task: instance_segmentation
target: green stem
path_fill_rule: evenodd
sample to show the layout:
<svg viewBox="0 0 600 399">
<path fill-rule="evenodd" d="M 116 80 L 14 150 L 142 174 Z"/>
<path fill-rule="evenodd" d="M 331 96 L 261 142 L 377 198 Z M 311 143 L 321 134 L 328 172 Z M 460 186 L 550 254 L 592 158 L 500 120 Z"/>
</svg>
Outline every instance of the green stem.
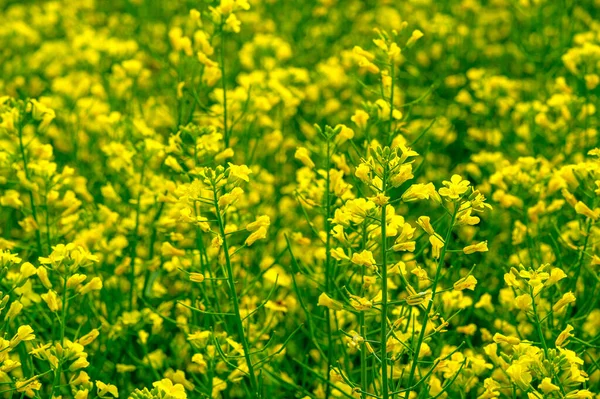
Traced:
<svg viewBox="0 0 600 399">
<path fill-rule="evenodd" d="M 22 107 L 19 111 L 19 118 L 18 129 L 19 145 L 22 158 L 24 166 L 24 170 L 25 174 L 27 180 L 30 181 L 30 176 L 28 167 L 28 163 L 25 151 L 25 147 L 23 141 L 23 134 L 24 118 L 23 114 L 24 110 Z M 41 237 L 38 220 L 37 213 L 35 205 L 34 198 L 32 191 L 29 189 L 27 189 L 31 205 L 32 211 L 32 216 L 36 224 L 36 228 L 35 232 L 38 251 L 38 255 L 40 256 L 43 254 L 42 249 Z"/>
<path fill-rule="evenodd" d="M 260 394 L 252 362 L 250 356 L 250 350 L 247 338 L 245 334 L 239 307 L 239 301 L 235 286 L 235 284 L 226 233 L 225 232 L 225 225 L 223 220 L 218 202 L 217 192 L 218 190 L 215 184 L 213 185 L 214 205 L 220 232 L 223 240 L 223 247 L 227 273 L 227 278 L 234 309 L 235 321 L 239 337 L 242 343 L 245 358 L 248 369 L 251 387 L 254 397 L 260 398 Z"/>
<path fill-rule="evenodd" d="M 535 301 L 535 297 L 533 291 L 533 290 L 530 286 L 530 293 L 532 300 L 532 304 L 535 322 L 540 340 L 542 344 L 546 358 L 548 358 L 548 349 L 545 338 L 542 331 L 541 324 L 537 311 L 537 307 Z"/>
<path fill-rule="evenodd" d="M 386 399 L 389 397 L 388 374 L 387 365 L 388 367 L 387 348 L 387 325 L 388 303 L 387 254 L 387 234 L 386 230 L 387 220 L 387 204 L 383 204 L 381 210 L 381 249 L 382 263 L 381 267 L 382 289 L 381 314 L 380 351 L 382 374 L 382 398 Z M 386 161 L 383 166 L 383 172 L 382 187 L 383 193 L 385 196 L 387 181 L 387 173 L 388 165 Z"/>
<path fill-rule="evenodd" d="M 393 115 L 394 107 L 393 102 L 394 104 L 394 62 L 392 58 L 391 63 L 390 72 L 391 88 L 390 95 L 390 99 L 389 104 L 390 102 L 389 127 L 389 133 L 390 137 L 388 139 L 388 143 L 390 146 L 393 139 Z"/>
<path fill-rule="evenodd" d="M 331 160 L 330 155 L 330 139 L 328 134 L 327 138 L 326 171 L 326 185 L 325 189 L 326 211 L 325 223 L 326 237 L 326 263 L 325 268 L 326 291 L 329 295 L 331 291 L 331 254 L 331 229 L 330 222 L 331 210 L 330 187 L 330 164 Z M 334 354 L 333 349 L 333 341 L 331 325 L 331 310 L 326 308 L 326 321 L 327 343 L 328 347 L 327 351 L 328 357 L 327 372 L 326 376 L 328 382 L 326 386 L 326 399 L 328 399 L 331 393 L 330 375 Z"/>
<path fill-rule="evenodd" d="M 225 50 L 225 33 L 223 27 L 223 23 L 221 23 L 220 28 L 220 34 L 221 38 L 220 43 L 220 59 L 221 79 L 223 94 L 223 121 L 224 139 L 225 147 L 228 148 L 229 146 L 228 115 L 227 112 L 227 94 L 226 79 L 225 58 L 224 54 Z"/>
<path fill-rule="evenodd" d="M 445 242 L 440 255 L 440 258 L 438 262 L 432 288 L 431 298 L 429 302 L 426 310 L 423 316 L 423 319 L 417 343 L 413 356 L 412 364 L 408 381 L 408 387 L 412 386 L 413 381 L 418 363 L 420 351 L 424 338 L 427 324 L 433 305 L 436 294 L 436 290 L 447 249 L 449 246 L 452 232 L 458 208 L 460 207 L 456 203 L 452 214 L 451 221 L 445 238 Z M 409 399 L 411 389 L 408 389 L 405 395 L 405 399 Z"/>
<path fill-rule="evenodd" d="M 138 242 L 140 218 L 140 206 L 142 192 L 143 188 L 145 171 L 146 160 L 144 160 L 141 171 L 139 192 L 137 196 L 136 211 L 135 227 L 133 233 L 133 242 L 131 246 L 130 257 L 130 271 L 129 280 L 130 284 L 129 303 L 129 308 L 130 312 L 133 308 L 133 304 L 135 295 L 135 264 L 137 244 Z"/>
<path fill-rule="evenodd" d="M 359 318 L 360 330 L 360 334 L 364 341 L 361 344 L 360 364 L 361 372 L 361 383 L 362 391 L 361 398 L 366 399 L 367 395 L 368 385 L 367 360 L 367 346 L 366 342 L 367 338 L 365 318 L 365 312 L 360 312 Z M 366 245 L 367 235 L 366 222 L 364 222 L 362 229 L 362 249 L 365 249 Z M 364 278 L 366 272 L 366 268 L 363 264 L 362 269 L 362 275 L 361 296 L 365 295 L 364 294 L 365 279 Z"/>
<path fill-rule="evenodd" d="M 65 276 L 63 285 L 62 300 L 61 324 L 60 337 L 60 343 L 64 350 L 64 344 L 66 325 L 68 306 L 68 295 L 67 282 L 68 278 Z M 56 392 L 57 388 L 60 388 L 56 384 L 60 382 L 60 377 L 62 370 L 63 359 L 61 358 L 58 365 L 55 373 L 53 382 L 51 390 L 53 397 Z"/>
</svg>

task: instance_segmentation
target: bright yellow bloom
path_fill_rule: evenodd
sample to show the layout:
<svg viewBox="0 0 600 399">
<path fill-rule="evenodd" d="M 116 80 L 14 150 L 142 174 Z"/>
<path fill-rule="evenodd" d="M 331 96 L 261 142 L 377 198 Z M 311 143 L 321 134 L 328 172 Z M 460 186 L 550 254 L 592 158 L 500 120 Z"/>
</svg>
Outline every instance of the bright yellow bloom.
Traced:
<svg viewBox="0 0 600 399">
<path fill-rule="evenodd" d="M 488 252 L 487 241 L 484 241 L 479 243 L 471 245 L 468 246 L 463 248 L 463 252 L 466 254 L 471 254 L 477 252 Z"/>
<path fill-rule="evenodd" d="M 469 189 L 470 182 L 462 179 L 463 178 L 459 175 L 456 174 L 452 176 L 450 181 L 445 181 L 441 182 L 447 187 L 443 187 L 438 190 L 440 195 L 447 198 L 452 199 L 457 199 Z"/>
<path fill-rule="evenodd" d="M 455 282 L 453 286 L 454 290 L 461 291 L 466 289 L 471 290 L 473 291 L 477 283 L 477 279 L 473 276 L 472 275 L 468 275 L 467 277 L 462 278 Z"/>
<path fill-rule="evenodd" d="M 575 336 L 571 333 L 574 329 L 569 323 L 564 330 L 560 333 L 555 342 L 555 346 L 557 347 L 561 347 L 567 344 L 570 337 L 571 337 Z"/>
<path fill-rule="evenodd" d="M 579 201 L 575 204 L 574 208 L 577 213 L 585 216 L 595 221 L 599 219 L 599 213 L 596 211 L 591 210 L 587 205 L 580 201 Z"/>
<path fill-rule="evenodd" d="M 354 114 L 351 118 L 352 122 L 354 122 L 359 128 L 364 129 L 367 125 L 367 123 L 369 119 L 369 114 L 363 110 L 356 110 Z"/>
<path fill-rule="evenodd" d="M 164 243 L 163 241 L 161 248 L 161 252 L 162 256 L 169 258 L 169 257 L 180 256 L 184 256 L 185 254 L 185 250 L 176 248 L 170 243 L 165 241 Z"/>
<path fill-rule="evenodd" d="M 248 166 L 244 165 L 235 165 L 231 163 L 229 163 L 229 176 L 238 179 L 248 182 L 249 182 L 249 176 L 252 172 L 250 168 Z"/>
<path fill-rule="evenodd" d="M 266 215 L 262 215 L 258 217 L 257 217 L 255 221 L 250 223 L 246 225 L 246 230 L 250 231 L 250 232 L 258 230 L 261 227 L 268 227 L 270 224 L 270 217 Z"/>
<path fill-rule="evenodd" d="M 190 273 L 189 276 L 190 281 L 199 283 L 203 282 L 205 278 L 203 274 L 201 273 Z"/>
<path fill-rule="evenodd" d="M 414 30 L 411 35 L 406 44 L 406 47 L 412 47 L 413 44 L 425 35 L 419 30 Z"/>
<path fill-rule="evenodd" d="M 112 395 L 112 397 L 116 398 L 120 397 L 116 386 L 110 384 L 106 384 L 101 381 L 97 380 L 96 379 L 97 393 L 100 398 L 104 398 L 108 397 L 108 394 Z"/>
<path fill-rule="evenodd" d="M 569 304 L 573 303 L 577 300 L 575 296 L 572 292 L 568 292 L 564 294 L 562 298 L 553 305 L 552 310 L 556 313 Z"/>
<path fill-rule="evenodd" d="M 49 308 L 52 312 L 58 312 L 62 307 L 61 301 L 55 291 L 51 290 L 50 289 L 47 293 L 41 294 L 41 298 L 45 301 Z"/>
<path fill-rule="evenodd" d="M 552 392 L 560 390 L 560 388 L 556 385 L 552 384 L 551 379 L 547 377 L 542 380 L 542 382 L 538 385 L 538 389 L 540 389 L 544 394 L 548 394 Z"/>
<path fill-rule="evenodd" d="M 318 306 L 321 306 L 326 307 L 332 310 L 342 310 L 343 306 L 340 302 L 335 300 L 331 298 L 325 293 L 321 293 L 321 294 L 318 299 Z"/>
<path fill-rule="evenodd" d="M 308 151 L 309 150 L 304 147 L 298 147 L 295 153 L 295 158 L 301 161 L 306 167 L 313 169 L 315 166 L 314 162 L 311 159 Z"/>
<path fill-rule="evenodd" d="M 445 245 L 444 241 L 438 234 L 434 234 L 429 237 L 429 241 L 432 247 L 432 257 L 435 259 L 439 259 L 439 258 L 441 254 L 441 250 L 444 246 Z"/>
<path fill-rule="evenodd" d="M 247 246 L 251 246 L 257 241 L 263 239 L 265 239 L 267 235 L 267 227 L 265 226 L 260 226 L 258 229 L 248 236 L 246 240 L 245 239 L 245 243 Z"/>
<path fill-rule="evenodd" d="M 404 193 L 401 198 L 405 202 L 410 202 L 418 200 L 431 199 L 437 202 L 441 202 L 441 198 L 435 189 L 433 183 L 429 183 L 425 184 L 418 183 L 410 186 Z"/>
<path fill-rule="evenodd" d="M 376 265 L 376 262 L 371 251 L 367 250 L 363 250 L 363 251 L 359 253 L 355 253 L 352 255 L 351 262 L 357 265 L 361 266 L 365 266 L 370 268 Z"/>
<path fill-rule="evenodd" d="M 169 379 L 166 378 L 159 381 L 153 383 L 153 386 L 157 388 L 161 392 L 171 398 L 176 399 L 187 399 L 187 395 L 184 386 L 181 384 L 175 384 Z"/>
</svg>

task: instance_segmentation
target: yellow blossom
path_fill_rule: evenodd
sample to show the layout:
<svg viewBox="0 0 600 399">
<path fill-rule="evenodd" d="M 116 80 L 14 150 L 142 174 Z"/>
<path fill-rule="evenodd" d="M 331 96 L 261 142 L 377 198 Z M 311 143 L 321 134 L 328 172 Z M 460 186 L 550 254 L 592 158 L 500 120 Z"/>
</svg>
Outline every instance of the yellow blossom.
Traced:
<svg viewBox="0 0 600 399">
<path fill-rule="evenodd" d="M 474 290 L 477 283 L 477 279 L 473 276 L 472 275 L 468 275 L 467 277 L 462 278 L 459 280 L 455 282 L 453 286 L 454 290 L 461 291 L 466 289 L 473 290 Z"/>
<path fill-rule="evenodd" d="M 332 310 L 339 310 L 343 309 L 343 305 L 339 302 L 331 298 L 326 294 L 325 293 L 321 293 L 321 294 L 318 298 L 318 306 L 321 306 L 326 307 Z"/>
<path fill-rule="evenodd" d="M 309 150 L 304 147 L 298 147 L 295 153 L 295 158 L 301 161 L 306 167 L 310 168 L 314 168 L 315 166 L 314 162 L 311 159 L 308 151 Z"/>
<path fill-rule="evenodd" d="M 488 252 L 487 241 L 484 241 L 479 243 L 467 246 L 463 248 L 463 252 L 466 254 L 471 254 L 477 252 Z"/>
</svg>

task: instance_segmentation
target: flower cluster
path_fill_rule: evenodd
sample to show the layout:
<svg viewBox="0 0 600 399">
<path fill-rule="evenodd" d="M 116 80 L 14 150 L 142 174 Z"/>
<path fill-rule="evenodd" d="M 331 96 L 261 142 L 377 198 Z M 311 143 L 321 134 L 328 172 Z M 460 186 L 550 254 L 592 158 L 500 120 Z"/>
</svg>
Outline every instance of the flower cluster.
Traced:
<svg viewBox="0 0 600 399">
<path fill-rule="evenodd" d="M 540 0 L 299 1 L 253 0 L 155 1 L 52 0 L 40 2 L 6 1 L 0 8 L 0 344 L 0 398 L 74 398 L 185 399 L 189 398 L 434 399 L 592 399 L 600 397 L 600 162 L 598 105 L 600 100 L 600 2 L 592 0 L 556 2 Z"/>
</svg>

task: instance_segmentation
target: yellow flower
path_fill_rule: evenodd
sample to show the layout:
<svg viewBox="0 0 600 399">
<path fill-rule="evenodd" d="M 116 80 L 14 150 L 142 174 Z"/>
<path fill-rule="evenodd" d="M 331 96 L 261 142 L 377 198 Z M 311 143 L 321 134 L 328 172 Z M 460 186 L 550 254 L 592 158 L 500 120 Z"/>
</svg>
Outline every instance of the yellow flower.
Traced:
<svg viewBox="0 0 600 399">
<path fill-rule="evenodd" d="M 371 178 L 370 173 L 371 169 L 369 165 L 366 163 L 362 163 L 360 164 L 359 164 L 355 171 L 355 176 L 360 180 L 366 183 L 370 183 L 371 182 Z"/>
<path fill-rule="evenodd" d="M 133 365 L 121 364 L 117 364 L 116 367 L 116 371 L 121 374 L 131 372 L 136 370 L 137 368 L 137 367 Z"/>
<path fill-rule="evenodd" d="M 517 386 L 524 390 L 527 390 L 532 380 L 532 376 L 526 367 L 518 363 L 514 363 L 506 369 L 506 373 Z"/>
<path fill-rule="evenodd" d="M 557 347 L 561 347 L 567 344 L 570 337 L 573 337 L 574 335 L 570 333 L 575 329 L 569 323 L 564 330 L 560 333 L 555 342 L 555 346 Z"/>
<path fill-rule="evenodd" d="M 165 378 L 160 381 L 154 382 L 153 385 L 155 387 L 160 391 L 170 397 L 174 399 L 187 399 L 187 395 L 184 386 L 181 384 L 175 384 L 169 379 Z"/>
<path fill-rule="evenodd" d="M 363 250 L 363 251 L 359 253 L 355 253 L 352 255 L 351 262 L 357 265 L 361 266 L 365 266 L 370 268 L 374 266 L 375 266 L 376 262 L 371 251 L 367 250 Z"/>
<path fill-rule="evenodd" d="M 453 286 L 454 290 L 458 291 L 462 291 L 463 290 L 468 289 L 473 291 L 477 283 L 477 281 L 475 277 L 471 275 L 468 276 L 463 278 L 462 278 L 455 282 Z"/>
<path fill-rule="evenodd" d="M 20 194 L 18 191 L 14 190 L 6 190 L 3 196 L 0 197 L 0 205 L 17 209 L 20 209 L 24 204 L 20 199 Z"/>
<path fill-rule="evenodd" d="M 45 301 L 49 308 L 52 312 L 56 312 L 60 310 L 62 307 L 60 298 L 58 296 L 55 291 L 49 289 L 48 293 L 40 294 L 41 298 Z"/>
<path fill-rule="evenodd" d="M 331 252 L 331 256 L 335 259 L 339 261 L 344 260 L 350 260 L 350 259 L 346 254 L 343 248 L 339 247 L 335 248 L 332 248 L 330 252 Z"/>
<path fill-rule="evenodd" d="M 584 390 L 575 390 L 568 393 L 565 397 L 565 399 L 594 399 L 594 397 L 598 397 L 593 393 L 587 389 L 582 389 Z"/>
<path fill-rule="evenodd" d="M 398 187 L 410 179 L 414 178 L 412 167 L 412 164 L 404 164 L 397 168 L 392 175 L 389 180 L 390 184 L 394 187 Z"/>
<path fill-rule="evenodd" d="M 170 243 L 166 241 L 162 243 L 161 249 L 161 253 L 163 257 L 165 257 L 184 256 L 186 252 L 182 249 L 179 249 L 175 247 Z"/>
<path fill-rule="evenodd" d="M 88 345 L 94 341 L 99 335 L 100 334 L 98 329 L 92 329 L 90 332 L 85 335 L 80 337 L 77 341 L 80 344 L 84 346 Z"/>
<path fill-rule="evenodd" d="M 435 233 L 433 226 L 431 225 L 430 218 L 427 216 L 420 216 L 417 220 L 417 224 L 430 235 L 434 235 Z"/>
<path fill-rule="evenodd" d="M 498 333 L 496 333 L 493 337 L 494 342 L 499 343 L 506 343 L 512 345 L 517 345 L 521 343 L 520 339 L 516 337 L 511 337 Z"/>
<path fill-rule="evenodd" d="M 267 235 L 267 227 L 265 226 L 260 226 L 258 229 L 248 236 L 246 240 L 245 239 L 245 244 L 248 246 L 252 246 L 256 241 L 261 239 L 265 239 Z"/>
<path fill-rule="evenodd" d="M 371 301 L 366 298 L 355 295 L 350 294 L 349 296 L 349 300 L 350 304 L 355 310 L 360 311 L 364 311 L 372 308 L 373 304 L 372 301 Z"/>
<path fill-rule="evenodd" d="M 37 268 L 37 275 L 40 280 L 44 286 L 45 288 L 50 289 L 52 288 L 52 285 L 48 277 L 47 269 L 43 266 L 41 266 Z"/>
<path fill-rule="evenodd" d="M 69 289 L 73 289 L 77 287 L 87 279 L 87 276 L 83 274 L 75 274 L 73 275 L 67 279 L 67 288 Z"/>
<path fill-rule="evenodd" d="M 561 269 L 559 268 L 554 268 L 550 271 L 550 275 L 549 278 L 545 281 L 544 285 L 548 287 L 553 285 L 557 283 L 559 281 L 567 277 L 566 273 Z"/>
<path fill-rule="evenodd" d="M 241 29 L 241 23 L 235 14 L 231 13 L 227 18 L 225 22 L 225 26 L 229 29 L 227 30 L 237 33 L 239 33 Z"/>
<path fill-rule="evenodd" d="M 429 237 L 429 241 L 432 246 L 432 257 L 435 259 L 439 259 L 439 258 L 441 254 L 441 250 L 444 246 L 445 245 L 444 241 L 438 234 L 434 234 Z"/>
<path fill-rule="evenodd" d="M 250 232 L 258 230 L 261 227 L 266 227 L 270 225 L 270 220 L 269 216 L 265 215 L 263 215 L 258 217 L 255 221 L 250 223 L 246 225 L 246 230 L 250 231 Z"/>
<path fill-rule="evenodd" d="M 41 102 L 35 99 L 31 99 L 28 105 L 28 110 L 31 114 L 34 120 L 42 122 L 39 125 L 39 129 L 42 130 L 50 124 L 50 122 L 56 117 L 54 110 L 48 107 Z"/>
<path fill-rule="evenodd" d="M 189 276 L 190 281 L 199 283 L 203 282 L 205 278 L 203 274 L 201 273 L 190 273 Z"/>
<path fill-rule="evenodd" d="M 227 193 L 221 196 L 218 201 L 219 208 L 223 208 L 231 204 L 240 198 L 241 196 L 244 192 L 240 187 L 236 187 L 229 193 Z"/>
<path fill-rule="evenodd" d="M 180 173 L 185 172 L 183 168 L 174 157 L 169 155 L 164 161 L 165 165 L 172 169 L 174 171 L 178 173 Z"/>
<path fill-rule="evenodd" d="M 101 289 L 103 286 L 102 280 L 98 277 L 95 277 L 86 284 L 80 289 L 79 294 L 84 295 L 92 291 L 96 291 Z"/>
<path fill-rule="evenodd" d="M 468 246 L 463 248 L 463 252 L 466 254 L 471 254 L 477 252 L 488 252 L 487 241 L 484 241 L 479 243 L 471 245 Z"/>
<path fill-rule="evenodd" d="M 343 305 L 338 301 L 335 300 L 331 298 L 325 293 L 321 293 L 321 295 L 319 296 L 317 305 L 320 306 L 329 308 L 329 309 L 338 311 L 343 309 Z"/>
<path fill-rule="evenodd" d="M 13 347 L 17 346 L 20 342 L 26 341 L 30 341 L 35 339 L 34 330 L 28 325 L 24 325 L 19 327 L 16 335 L 12 338 L 10 342 L 10 346 Z"/>
<path fill-rule="evenodd" d="M 414 30 L 411 35 L 406 44 L 406 47 L 410 48 L 413 44 L 425 35 L 419 30 Z"/>
<path fill-rule="evenodd" d="M 20 267 L 20 276 L 21 280 L 25 280 L 34 275 L 37 273 L 37 269 L 29 262 L 24 262 Z"/>
<path fill-rule="evenodd" d="M 37 379 L 39 377 L 35 376 L 25 381 L 16 381 L 15 386 L 18 392 L 24 392 L 28 394 L 26 395 L 31 397 L 36 396 L 33 392 L 41 389 L 42 385 Z"/>
<path fill-rule="evenodd" d="M 587 205 L 580 201 L 579 201 L 575 204 L 574 208 L 577 213 L 585 216 L 595 221 L 599 219 L 599 213 L 596 211 L 591 210 Z"/>
<path fill-rule="evenodd" d="M 309 150 L 304 147 L 298 147 L 295 153 L 295 158 L 301 161 L 306 167 L 313 169 L 315 166 L 314 162 L 311 159 L 308 151 Z"/>
<path fill-rule="evenodd" d="M 369 121 L 369 114 L 363 110 L 356 110 L 356 111 L 352 117 L 351 116 L 351 121 L 355 123 L 359 128 L 364 129 L 367 125 L 368 119 Z"/>
<path fill-rule="evenodd" d="M 249 182 L 249 176 L 252 172 L 250 168 L 246 165 L 235 165 L 231 163 L 229 163 L 229 176 L 235 178 Z"/>
<path fill-rule="evenodd" d="M 538 385 L 538 389 L 542 390 L 543 394 L 548 394 L 552 392 L 560 390 L 560 388 L 556 385 L 552 384 L 551 379 L 547 377 L 542 380 L 542 382 Z"/>
<path fill-rule="evenodd" d="M 119 395 L 117 387 L 113 385 L 103 383 L 102 381 L 96 380 L 97 392 L 98 396 L 101 398 L 105 398 L 108 394 L 113 395 L 111 396 L 118 399 Z"/>
<path fill-rule="evenodd" d="M 405 202 L 409 202 L 426 199 L 431 199 L 437 202 L 441 202 L 441 198 L 435 189 L 433 183 L 421 184 L 423 183 L 418 183 L 410 186 L 403 194 L 401 198 Z"/>
<path fill-rule="evenodd" d="M 463 178 L 459 175 L 456 174 L 452 176 L 450 181 L 445 181 L 441 182 L 447 187 L 439 188 L 439 194 L 450 199 L 457 199 L 469 189 L 470 182 L 462 179 Z"/>
<path fill-rule="evenodd" d="M 9 309 L 7 313 L 6 312 L 5 320 L 9 320 L 15 317 L 20 314 L 23 308 L 23 304 L 18 300 L 14 300 L 11 304 Z"/>
<path fill-rule="evenodd" d="M 572 292 L 568 292 L 564 294 L 562 298 L 553 305 L 552 310 L 555 312 L 557 312 L 567 305 L 576 301 L 576 297 L 575 296 Z"/>
<path fill-rule="evenodd" d="M 341 128 L 340 131 L 337 136 L 338 139 L 340 144 L 352 139 L 354 136 L 354 131 L 350 128 L 345 125 L 341 124 L 336 126 L 336 128 Z"/>
<path fill-rule="evenodd" d="M 467 335 L 472 336 L 476 333 L 477 329 L 477 326 L 473 323 L 472 323 L 465 326 L 460 326 L 456 328 L 456 331 Z"/>
<path fill-rule="evenodd" d="M 199 27 L 201 24 L 201 12 L 196 9 L 191 9 L 190 12 L 190 19 L 195 22 Z"/>
<path fill-rule="evenodd" d="M 518 296 L 514 299 L 514 304 L 516 308 L 522 311 L 528 311 L 531 309 L 533 302 L 531 295 L 526 293 Z"/>
</svg>

